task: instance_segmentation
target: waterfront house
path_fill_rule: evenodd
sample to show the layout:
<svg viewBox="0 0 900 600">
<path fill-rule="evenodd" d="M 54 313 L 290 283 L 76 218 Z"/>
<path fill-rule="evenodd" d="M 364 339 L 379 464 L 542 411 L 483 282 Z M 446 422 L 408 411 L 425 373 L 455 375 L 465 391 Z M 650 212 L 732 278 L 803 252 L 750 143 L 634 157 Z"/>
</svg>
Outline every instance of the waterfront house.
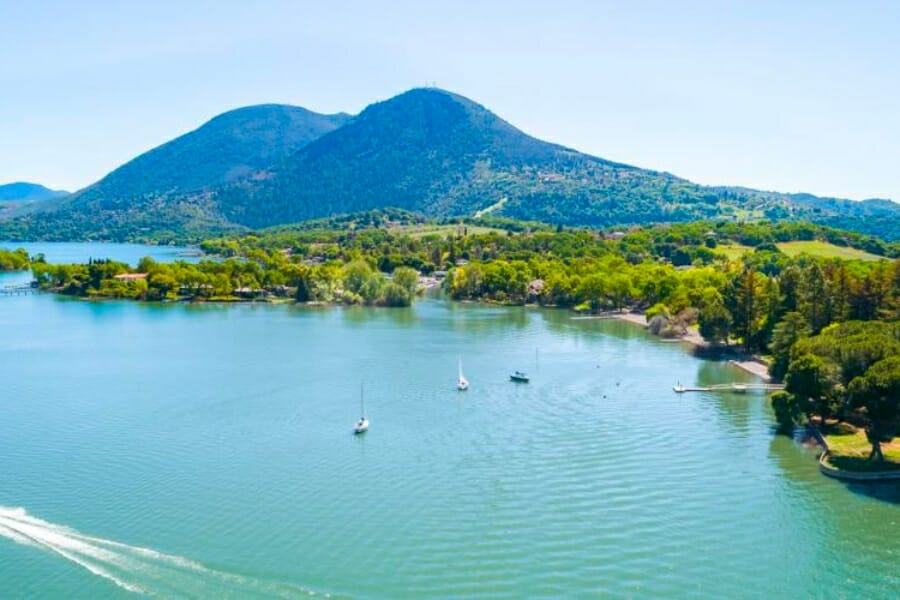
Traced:
<svg viewBox="0 0 900 600">
<path fill-rule="evenodd" d="M 123 273 L 114 276 L 114 279 L 121 281 L 132 281 L 143 280 L 148 277 L 148 273 Z"/>
</svg>

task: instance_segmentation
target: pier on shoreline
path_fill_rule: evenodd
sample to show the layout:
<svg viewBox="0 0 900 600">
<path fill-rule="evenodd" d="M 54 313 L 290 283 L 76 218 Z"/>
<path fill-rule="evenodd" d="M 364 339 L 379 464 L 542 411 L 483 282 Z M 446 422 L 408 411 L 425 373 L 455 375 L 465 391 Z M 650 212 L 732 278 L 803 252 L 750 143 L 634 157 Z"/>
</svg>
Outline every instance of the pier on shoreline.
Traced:
<svg viewBox="0 0 900 600">
<path fill-rule="evenodd" d="M 726 391 L 738 393 L 743 393 L 749 391 L 777 391 L 785 389 L 783 384 L 761 383 L 732 383 L 730 384 L 717 384 L 706 386 L 684 386 L 677 384 L 673 386 L 673 390 L 677 393 L 717 391 Z"/>
</svg>

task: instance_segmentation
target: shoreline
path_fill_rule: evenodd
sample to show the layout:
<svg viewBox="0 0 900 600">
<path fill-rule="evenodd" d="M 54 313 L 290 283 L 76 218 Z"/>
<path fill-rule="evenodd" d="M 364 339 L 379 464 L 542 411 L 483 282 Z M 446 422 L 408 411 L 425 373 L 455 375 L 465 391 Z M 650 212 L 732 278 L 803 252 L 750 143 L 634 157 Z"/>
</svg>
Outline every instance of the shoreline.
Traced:
<svg viewBox="0 0 900 600">
<path fill-rule="evenodd" d="M 72 296 L 62 293 L 57 289 L 41 289 L 41 291 L 88 302 L 125 301 L 159 304 L 218 304 L 223 305 L 246 304 L 293 305 L 320 307 L 357 306 L 340 302 L 313 301 L 302 303 L 288 297 L 240 298 L 226 298 L 218 297 L 214 299 L 186 298 L 151 300 L 145 300 L 129 298 L 117 298 L 102 296 Z M 759 378 L 766 383 L 771 382 L 767 364 L 755 357 L 748 358 L 727 348 L 722 349 L 738 357 L 726 361 L 731 365 Z M 576 314 L 570 318 L 574 320 L 613 319 L 648 328 L 648 323 L 645 314 L 628 311 L 608 311 L 595 314 Z M 671 338 L 656 337 L 662 343 L 687 343 L 697 350 L 708 350 L 712 348 L 700 335 L 696 329 L 688 329 L 685 334 Z M 496 304 L 477 300 L 447 300 L 451 302 L 484 304 L 488 306 L 496 306 Z M 438 285 L 429 286 L 425 285 L 422 291 L 426 293 Z M 528 308 L 534 305 L 524 304 L 522 308 Z"/>
<path fill-rule="evenodd" d="M 741 357 L 734 359 L 729 359 L 727 363 L 761 379 L 766 383 L 771 382 L 771 377 L 768 372 L 768 365 L 755 357 L 745 358 Z M 645 314 L 629 312 L 615 312 L 605 313 L 592 317 L 581 317 L 586 318 L 614 319 L 641 326 L 647 329 L 648 323 Z M 663 338 L 658 336 L 662 342 L 685 342 L 697 349 L 708 349 L 712 347 L 702 338 L 697 330 L 689 329 L 685 334 L 674 338 Z"/>
<path fill-rule="evenodd" d="M 827 449 L 818 457 L 819 468 L 820 472 L 829 477 L 840 480 L 854 482 L 871 482 L 894 481 L 900 480 L 900 471 L 895 470 L 879 471 L 852 471 L 840 468 L 834 465 L 829 461 L 830 453 Z"/>
</svg>

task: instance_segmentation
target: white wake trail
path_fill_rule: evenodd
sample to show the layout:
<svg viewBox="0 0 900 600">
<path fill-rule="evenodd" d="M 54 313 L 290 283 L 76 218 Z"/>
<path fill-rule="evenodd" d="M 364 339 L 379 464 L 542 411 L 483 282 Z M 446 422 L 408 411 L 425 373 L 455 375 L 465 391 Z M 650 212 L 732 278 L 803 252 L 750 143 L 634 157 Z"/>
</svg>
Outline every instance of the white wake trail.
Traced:
<svg viewBox="0 0 900 600">
<path fill-rule="evenodd" d="M 130 592 L 163 597 L 223 597 L 294 598 L 317 596 L 315 592 L 289 585 L 265 581 L 210 569 L 193 560 L 153 550 L 84 534 L 65 526 L 51 523 L 28 514 L 25 508 L 0 507 L 0 535 L 17 543 L 39 548 L 62 557 Z"/>
<path fill-rule="evenodd" d="M 97 552 L 77 540 L 74 536 L 68 537 L 58 532 L 47 522 L 28 516 L 25 510 L 20 508 L 8 509 L 0 506 L 0 533 L 16 542 L 41 548 L 59 555 L 77 564 L 92 573 L 110 580 L 122 588 L 132 592 L 141 593 L 145 591 L 138 586 L 121 579 L 85 557 L 94 555 L 102 560 L 114 561 L 115 557 L 106 552 L 101 551 Z M 64 527 L 55 527 L 60 531 L 65 531 Z"/>
</svg>

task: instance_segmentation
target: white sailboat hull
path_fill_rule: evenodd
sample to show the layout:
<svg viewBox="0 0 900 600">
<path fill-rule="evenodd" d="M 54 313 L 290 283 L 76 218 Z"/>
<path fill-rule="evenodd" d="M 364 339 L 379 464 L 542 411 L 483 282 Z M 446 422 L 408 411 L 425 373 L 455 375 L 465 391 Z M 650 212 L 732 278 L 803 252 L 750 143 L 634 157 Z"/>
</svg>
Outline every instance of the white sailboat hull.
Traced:
<svg viewBox="0 0 900 600">
<path fill-rule="evenodd" d="M 364 399 L 364 388 L 362 383 L 360 386 L 360 412 L 361 416 L 354 426 L 354 434 L 361 434 L 366 432 L 369 427 L 369 421 L 366 415 Z"/>
<path fill-rule="evenodd" d="M 466 391 L 469 386 L 468 380 L 464 377 L 462 367 L 462 362 L 460 358 L 458 365 L 458 380 L 457 387 L 458 391 Z"/>
</svg>

